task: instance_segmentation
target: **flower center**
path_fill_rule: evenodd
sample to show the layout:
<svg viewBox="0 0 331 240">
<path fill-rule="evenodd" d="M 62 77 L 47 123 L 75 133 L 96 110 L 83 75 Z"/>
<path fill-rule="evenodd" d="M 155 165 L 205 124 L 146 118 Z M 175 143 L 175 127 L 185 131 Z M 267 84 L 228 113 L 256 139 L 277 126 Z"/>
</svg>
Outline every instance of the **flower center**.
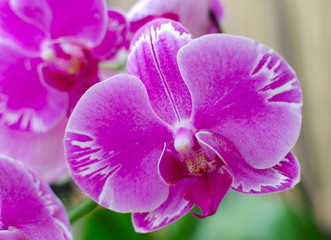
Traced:
<svg viewBox="0 0 331 240">
<path fill-rule="evenodd" d="M 79 43 L 65 39 L 61 39 L 51 42 L 47 42 L 42 46 L 41 57 L 44 61 L 44 66 L 43 70 L 44 80 L 47 84 L 59 90 L 65 91 L 69 91 L 75 83 L 81 79 L 84 79 L 86 75 L 88 75 L 96 69 L 96 61 L 92 57 L 91 53 L 86 47 Z"/>
<path fill-rule="evenodd" d="M 192 174 L 197 174 L 199 175 L 207 172 L 208 168 L 206 163 L 208 158 L 203 152 L 196 154 L 195 158 L 190 158 L 186 160 L 185 161 L 188 171 Z"/>
<path fill-rule="evenodd" d="M 179 128 L 175 136 L 174 145 L 175 150 L 178 152 L 178 156 L 180 161 L 186 164 L 187 169 L 190 174 L 195 175 L 201 175 L 206 173 L 211 172 L 217 171 L 222 164 L 221 159 L 216 155 L 214 151 L 210 149 L 206 146 L 200 144 L 194 135 L 194 133 L 192 130 L 185 128 Z"/>
<path fill-rule="evenodd" d="M 81 46 L 68 42 L 55 42 L 46 47 L 42 50 L 41 55 L 42 59 L 50 66 L 51 66 L 58 71 L 67 74 L 77 74 L 81 70 L 86 58 L 84 50 Z"/>
</svg>

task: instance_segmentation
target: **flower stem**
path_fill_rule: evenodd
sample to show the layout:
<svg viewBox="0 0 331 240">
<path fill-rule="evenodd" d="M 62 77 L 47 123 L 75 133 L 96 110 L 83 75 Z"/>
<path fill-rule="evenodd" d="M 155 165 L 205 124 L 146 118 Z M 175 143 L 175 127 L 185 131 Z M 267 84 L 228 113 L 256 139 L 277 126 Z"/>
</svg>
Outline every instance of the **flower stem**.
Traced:
<svg viewBox="0 0 331 240">
<path fill-rule="evenodd" d="M 99 205 L 89 198 L 85 199 L 75 207 L 73 209 L 69 211 L 69 219 L 71 224 L 72 224 L 77 220 L 93 211 L 95 208 L 99 206 Z"/>
</svg>

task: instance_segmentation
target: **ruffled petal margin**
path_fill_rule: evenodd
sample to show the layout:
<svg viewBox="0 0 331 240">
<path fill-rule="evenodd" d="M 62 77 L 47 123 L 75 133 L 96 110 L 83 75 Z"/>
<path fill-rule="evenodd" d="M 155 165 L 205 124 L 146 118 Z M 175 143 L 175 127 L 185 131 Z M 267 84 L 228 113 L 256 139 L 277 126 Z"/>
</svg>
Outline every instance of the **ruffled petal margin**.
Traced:
<svg viewBox="0 0 331 240">
<path fill-rule="evenodd" d="M 167 200 L 159 207 L 151 212 L 141 213 L 133 213 L 132 218 L 133 224 L 136 232 L 144 233 L 154 231 L 167 225 L 175 221 L 183 216 L 190 211 L 193 206 L 193 204 L 187 201 L 183 197 L 183 195 L 187 189 L 196 179 L 185 179 L 180 181 L 174 186 L 170 186 L 169 193 Z"/>
<path fill-rule="evenodd" d="M 250 166 L 243 158 L 234 144 L 224 137 L 218 134 L 202 131 L 197 134 L 200 140 L 201 141 L 215 151 L 224 162 L 226 164 L 222 167 L 232 176 L 233 180 L 231 187 L 234 190 L 244 193 L 256 194 L 263 193 L 279 192 L 293 188 L 300 180 L 300 168 L 295 156 L 291 153 L 289 153 L 274 166 L 267 169 L 257 169 Z"/>
</svg>

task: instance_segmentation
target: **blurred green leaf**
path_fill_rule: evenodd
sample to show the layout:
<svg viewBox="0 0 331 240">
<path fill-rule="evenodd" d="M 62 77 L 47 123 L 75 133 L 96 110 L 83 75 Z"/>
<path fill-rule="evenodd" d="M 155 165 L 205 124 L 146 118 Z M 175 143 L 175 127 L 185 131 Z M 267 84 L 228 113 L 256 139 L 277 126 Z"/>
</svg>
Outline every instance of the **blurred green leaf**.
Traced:
<svg viewBox="0 0 331 240">
<path fill-rule="evenodd" d="M 208 236 L 208 240 L 218 240 L 222 239 L 231 240 L 280 240 L 278 239 L 287 240 L 323 239 L 318 233 L 309 231 L 310 227 L 311 219 L 301 219 L 305 222 L 299 222 L 297 217 L 294 213 L 281 199 L 281 194 L 257 195 L 247 195 L 234 192 L 230 192 L 220 205 L 219 209 L 217 214 L 208 218 L 201 220 L 195 235 L 193 236 L 192 240 L 200 240 Z"/>
<path fill-rule="evenodd" d="M 192 215 L 189 214 L 176 222 L 158 231 L 145 234 L 136 233 L 133 228 L 131 220 L 131 214 L 123 214 L 114 212 L 103 208 L 99 208 L 84 219 L 80 220 L 74 227 L 75 239 L 90 240 L 154 240 L 177 240 L 190 239 L 194 229 L 199 220 Z"/>
<path fill-rule="evenodd" d="M 100 208 L 88 217 L 84 225 L 84 231 L 83 235 L 82 240 L 127 240 L 150 239 L 148 238 L 141 238 L 140 234 L 135 233 L 132 226 L 130 214 L 122 214 L 116 213 L 106 209 Z"/>
</svg>

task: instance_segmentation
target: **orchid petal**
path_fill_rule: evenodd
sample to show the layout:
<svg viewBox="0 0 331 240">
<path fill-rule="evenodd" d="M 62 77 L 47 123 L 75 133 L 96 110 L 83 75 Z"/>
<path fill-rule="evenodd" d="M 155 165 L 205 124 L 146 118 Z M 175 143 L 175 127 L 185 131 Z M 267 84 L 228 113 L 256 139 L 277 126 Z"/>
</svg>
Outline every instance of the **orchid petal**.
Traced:
<svg viewBox="0 0 331 240">
<path fill-rule="evenodd" d="M 261 169 L 273 167 L 287 154 L 294 145 L 300 131 L 302 98 L 299 82 L 294 72 L 286 62 L 277 54 L 270 49 L 250 39 L 223 34 L 205 36 L 194 40 L 179 51 L 178 56 L 179 68 L 192 96 L 193 113 L 191 118 L 196 129 L 208 129 L 216 132 L 225 137 L 235 145 L 242 156 L 252 167 Z"/>
<path fill-rule="evenodd" d="M 108 13 L 108 25 L 106 34 L 102 41 L 98 46 L 93 49 L 92 50 L 94 54 L 94 56 L 101 60 L 104 60 L 109 59 L 115 56 L 118 52 L 120 48 L 124 45 L 127 28 L 127 23 L 125 18 L 124 15 L 119 12 L 111 10 L 109 10 Z"/>
<path fill-rule="evenodd" d="M 0 240 L 25 240 L 29 239 L 25 234 L 20 231 L 16 229 L 11 229 L 13 230 L 0 230 Z"/>
<path fill-rule="evenodd" d="M 20 47 L 25 50 L 29 50 L 37 53 L 39 50 L 41 42 L 49 36 L 45 30 L 46 29 L 41 29 L 37 26 L 26 21 L 15 14 L 8 1 L 0 1 L 0 36 L 16 44 Z M 25 1 L 21 1 L 25 3 Z"/>
<path fill-rule="evenodd" d="M 151 21 L 158 18 L 165 18 L 177 21 L 179 20 L 179 16 L 176 13 L 177 9 L 176 6 L 176 2 L 172 0 L 168 1 L 141 0 L 136 3 L 128 12 L 127 17 L 130 23 L 129 31 L 133 34 L 146 24 Z M 128 38 L 131 40 L 130 35 Z"/>
<path fill-rule="evenodd" d="M 173 21 L 161 20 L 155 20 L 147 25 L 138 32 L 132 42 L 132 47 L 131 52 L 128 58 L 127 72 L 140 78 L 146 87 L 151 103 L 153 109 L 157 115 L 169 124 L 174 124 L 180 120 L 189 118 L 191 111 L 191 98 L 187 88 L 179 72 L 176 57 L 178 50 L 191 40 L 191 35 L 180 25 Z"/>
<path fill-rule="evenodd" d="M 134 211 L 147 212 L 155 209 L 165 201 L 168 195 L 169 187 L 163 183 L 157 172 L 157 165 L 165 143 L 171 138 L 171 134 L 165 124 L 155 114 L 151 108 L 145 87 L 138 78 L 128 75 L 118 75 L 99 83 L 90 88 L 80 100 L 73 112 L 69 121 L 65 138 L 69 167 L 73 178 L 83 191 L 100 204 L 110 209 L 120 212 L 130 212 Z"/>
<path fill-rule="evenodd" d="M 49 6 L 47 1 L 38 1 L 38 2 L 31 0 L 23 0 L 25 1 L 17 0 L 9 0 L 10 8 L 11 6 L 12 11 L 16 14 L 27 23 L 31 24 L 37 27 L 43 31 L 44 33 L 49 32 L 51 24 L 52 18 L 52 11 Z"/>
<path fill-rule="evenodd" d="M 16 229 L 13 229 L 9 230 L 0 230 L 0 240 L 27 240 L 31 239 L 22 232 L 22 231 Z"/>
<path fill-rule="evenodd" d="M 209 33 L 222 33 L 221 24 L 223 20 L 224 16 L 224 9 L 222 4 L 220 0 L 209 0 L 211 1 L 210 4 L 211 4 L 210 9 L 210 15 L 211 21 Z"/>
<path fill-rule="evenodd" d="M 2 230 L 9 231 L 19 231 L 28 237 L 23 239 L 39 240 L 40 239 L 49 240 L 56 239 L 67 240 L 72 239 L 70 231 L 70 227 L 66 212 L 60 200 L 56 198 L 47 184 L 42 181 L 39 177 L 20 162 L 5 158 L 0 156 L 0 169 L 1 173 L 0 184 L 1 212 L 1 226 L 0 233 Z"/>
<path fill-rule="evenodd" d="M 19 159 L 38 173 L 49 183 L 53 183 L 67 172 L 67 168 L 64 153 L 63 141 L 64 133 L 67 121 L 65 117 L 58 125 L 45 133 L 33 135 L 24 134 L 18 131 L 10 130 L 4 127 L 0 128 L 0 152 L 5 155 L 15 159 Z"/>
<path fill-rule="evenodd" d="M 126 47 L 129 48 L 130 44 L 131 41 L 135 33 L 142 27 L 149 22 L 150 22 L 153 20 L 160 18 L 166 18 L 171 20 L 178 21 L 179 20 L 177 15 L 175 14 L 169 13 L 165 13 L 165 14 L 154 16 L 150 16 L 144 17 L 141 19 L 137 19 L 139 20 L 129 22 L 129 29 L 126 36 L 127 43 L 125 44 L 129 45 Z"/>
<path fill-rule="evenodd" d="M 194 37 L 198 37 L 210 33 L 211 28 L 214 24 L 210 16 L 211 6 L 210 1 L 202 0 L 196 0 L 193 5 L 191 0 L 177 0 L 179 3 L 178 9 L 179 21 L 182 25 L 186 27 Z"/>
<path fill-rule="evenodd" d="M 189 187 L 184 194 L 184 199 L 185 199 L 193 204 L 198 206 L 201 210 L 201 215 L 195 212 L 191 212 L 197 217 L 202 218 L 215 214 L 221 201 L 231 186 L 232 178 L 228 173 L 224 171 L 223 173 L 209 173 L 199 177 L 196 182 Z"/>
<path fill-rule="evenodd" d="M 212 20 L 210 16 L 210 10 L 215 9 L 218 18 L 220 19 L 221 10 L 220 3 L 218 3 L 206 0 L 196 0 L 193 5 L 191 0 L 169 0 L 165 1 L 153 0 L 143 0 L 137 2 L 130 10 L 128 14 L 128 19 L 135 25 L 140 22 L 142 23 L 147 20 L 151 20 L 158 17 L 168 18 L 179 22 L 192 33 L 192 35 L 197 37 L 206 34 L 210 33 L 211 28 L 213 24 Z"/>
<path fill-rule="evenodd" d="M 290 151 L 279 163 L 273 167 L 268 169 L 254 169 L 249 166 L 248 165 L 246 169 L 244 166 L 240 170 L 245 170 L 245 174 L 241 174 L 238 170 L 238 165 L 228 167 L 229 171 L 234 177 L 234 181 L 232 187 L 236 191 L 244 193 L 259 194 L 264 193 L 279 192 L 291 189 L 300 181 L 300 168 L 298 163 L 294 155 Z"/>
<path fill-rule="evenodd" d="M 252 167 L 246 162 L 232 143 L 224 137 L 220 135 L 202 131 L 196 134 L 198 139 L 219 154 L 219 156 L 226 164 L 224 168 L 233 178 L 232 189 L 245 193 L 266 193 L 283 191 L 294 187 L 300 181 L 300 170 L 297 161 L 292 153 L 288 153 L 278 164 L 268 169 L 256 169 Z"/>
<path fill-rule="evenodd" d="M 11 129 L 37 133 L 45 132 L 52 128 L 62 120 L 66 113 L 68 102 L 67 94 L 51 89 L 46 88 L 40 81 L 37 70 L 37 66 L 41 60 L 37 59 L 32 59 L 21 50 L 16 48 L 8 43 L 4 42 L 0 42 L 0 53 L 2 57 L 0 59 L 0 125 L 5 126 Z"/>
<path fill-rule="evenodd" d="M 138 21 L 147 17 L 152 16 L 158 16 L 164 13 L 173 13 L 177 11 L 179 1 L 173 0 L 164 1 L 150 0 L 140 0 L 131 8 L 127 15 L 128 18 L 131 22 Z"/>
<path fill-rule="evenodd" d="M 82 1 L 78 0 L 72 0 L 68 1 L 64 0 L 48 0 L 48 4 L 52 12 L 53 17 L 50 31 L 52 39 L 63 37 L 74 37 L 79 38 L 86 41 L 89 47 L 96 46 L 100 43 L 104 36 L 106 32 L 107 24 L 107 11 L 106 4 L 104 0 L 86 0 Z M 34 5 L 36 5 L 39 3 L 35 0 Z"/>
<path fill-rule="evenodd" d="M 221 2 L 221 0 L 211 0 L 211 10 L 215 16 L 216 18 L 215 20 L 219 23 L 223 20 L 224 14 L 224 10 L 223 6 Z"/>
<path fill-rule="evenodd" d="M 183 195 L 186 190 L 192 183 L 193 179 L 186 179 L 179 182 L 175 185 L 170 187 L 169 195 L 167 199 L 161 206 L 154 210 L 150 212 L 142 213 L 133 213 L 132 218 L 133 224 L 136 232 L 143 233 L 154 231 L 167 225 L 175 221 L 183 216 L 190 211 L 192 207 L 191 203 L 183 199 Z"/>
</svg>

